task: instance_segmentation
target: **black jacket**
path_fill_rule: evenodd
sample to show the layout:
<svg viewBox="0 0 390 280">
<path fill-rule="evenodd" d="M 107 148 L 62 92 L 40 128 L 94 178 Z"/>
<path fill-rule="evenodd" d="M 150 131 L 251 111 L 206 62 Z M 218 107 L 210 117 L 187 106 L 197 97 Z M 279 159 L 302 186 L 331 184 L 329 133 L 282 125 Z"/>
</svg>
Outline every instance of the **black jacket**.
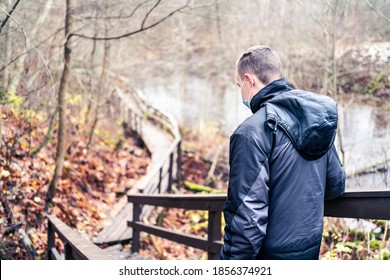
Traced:
<svg viewBox="0 0 390 280">
<path fill-rule="evenodd" d="M 257 93 L 251 101 L 251 109 L 254 114 L 243 122 L 232 135 L 230 141 L 230 174 L 227 200 L 224 207 L 224 215 L 226 223 L 223 249 L 220 255 L 221 259 L 318 259 L 323 229 L 324 199 L 332 199 L 342 194 L 345 189 L 345 174 L 337 154 L 334 143 L 337 127 L 337 110 L 336 103 L 328 97 L 300 90 L 293 90 L 289 87 L 286 79 L 282 78 L 271 83 Z"/>
</svg>

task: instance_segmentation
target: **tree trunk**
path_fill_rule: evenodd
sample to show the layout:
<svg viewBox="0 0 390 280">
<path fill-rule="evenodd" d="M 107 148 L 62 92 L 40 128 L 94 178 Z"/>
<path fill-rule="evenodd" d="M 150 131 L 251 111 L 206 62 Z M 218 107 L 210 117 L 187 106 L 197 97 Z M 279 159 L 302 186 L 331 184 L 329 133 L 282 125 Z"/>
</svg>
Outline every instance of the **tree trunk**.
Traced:
<svg viewBox="0 0 390 280">
<path fill-rule="evenodd" d="M 5 41 L 5 49 L 4 56 L 3 58 L 3 54 L 0 54 L 2 58 L 2 62 L 5 64 L 9 61 L 11 60 L 12 51 L 11 44 L 11 39 L 9 35 L 10 25 L 14 24 L 11 20 L 10 24 L 8 24 L 4 27 L 5 29 L 4 37 Z M 10 74 L 9 67 L 6 67 L 3 72 L 3 86 L 4 91 L 3 93 L 5 98 L 5 91 L 8 87 L 10 79 Z M 11 5 L 11 1 L 8 1 L 7 6 Z"/>
<path fill-rule="evenodd" d="M 335 0 L 334 4 L 332 8 L 332 50 L 331 54 L 332 70 L 332 94 L 333 98 L 337 99 L 337 70 L 336 51 L 337 31 L 337 14 L 338 10 L 339 0 Z"/>
<path fill-rule="evenodd" d="M 99 81 L 99 84 L 97 96 L 97 100 L 95 100 L 95 110 L 94 119 L 89 136 L 87 147 L 89 147 L 92 142 L 94 132 L 98 123 L 99 113 L 102 103 L 102 97 L 106 88 L 106 84 L 107 74 L 109 66 L 109 59 L 110 45 L 109 41 L 104 41 L 104 48 L 103 61 L 101 73 Z M 108 37 L 109 28 L 107 23 L 109 22 L 105 21 L 105 36 Z M 105 2 L 105 16 L 107 16 L 107 11 L 108 7 L 107 0 Z"/>
<path fill-rule="evenodd" d="M 221 26 L 220 13 L 219 0 L 215 0 L 215 4 L 216 20 L 216 27 L 218 40 L 218 44 L 220 45 L 222 41 L 222 35 Z"/>
<path fill-rule="evenodd" d="M 97 45 L 97 41 L 93 39 L 92 44 L 92 49 L 90 57 L 90 65 L 91 69 L 90 73 L 89 86 L 88 100 L 87 111 L 85 117 L 85 124 L 87 124 L 89 120 L 89 117 L 91 113 L 93 106 L 93 97 L 92 92 L 94 91 L 95 69 L 94 71 L 95 57 L 96 49 Z M 96 18 L 95 23 L 95 32 L 94 37 L 98 36 L 98 21 Z"/>
<path fill-rule="evenodd" d="M 58 95 L 58 104 L 59 120 L 58 135 L 57 148 L 56 161 L 56 165 L 54 175 L 48 189 L 46 205 L 46 210 L 50 205 L 55 195 L 57 186 L 62 174 L 64 160 L 66 140 L 65 138 L 66 132 L 66 94 L 70 75 L 71 51 L 70 38 L 69 33 L 70 35 L 71 14 L 70 10 L 71 4 L 70 5 L 71 0 L 66 0 L 65 30 L 65 37 L 66 39 L 64 47 L 64 66 L 61 78 L 59 90 Z"/>
<path fill-rule="evenodd" d="M 0 83 L 0 150 L 3 144 L 2 139 L 2 120 L 3 122 L 2 113 L 2 107 L 3 103 L 6 103 L 7 99 L 7 94 L 10 77 L 10 74 L 9 67 L 6 67 L 3 72 L 2 75 L 3 80 L 2 81 L 2 86 Z M 5 52 L 0 54 L 1 61 L 5 64 L 9 61 L 11 60 L 12 51 L 11 44 L 11 38 L 9 35 L 10 26 L 13 22 L 11 20 L 10 24 L 4 25 L 5 34 L 3 35 L 5 40 Z M 8 7 L 9 6 L 11 5 L 11 1 L 9 0 L 5 3 Z"/>
<path fill-rule="evenodd" d="M 327 11 L 326 3 L 323 8 L 323 24 L 321 24 L 323 36 L 323 38 L 325 57 L 323 75 L 323 82 L 322 80 L 323 85 L 322 89 L 322 93 L 326 95 L 329 93 L 329 69 L 330 65 L 329 44 L 329 33 L 326 24 L 328 20 L 327 21 L 326 9 Z"/>
</svg>

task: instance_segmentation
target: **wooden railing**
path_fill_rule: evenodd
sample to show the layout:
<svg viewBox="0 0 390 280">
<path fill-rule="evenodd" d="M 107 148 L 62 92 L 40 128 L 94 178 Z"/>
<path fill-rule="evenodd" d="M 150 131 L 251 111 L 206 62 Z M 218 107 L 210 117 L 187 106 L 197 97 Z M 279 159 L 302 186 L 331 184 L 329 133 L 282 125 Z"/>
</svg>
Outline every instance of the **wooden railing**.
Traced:
<svg viewBox="0 0 390 280">
<path fill-rule="evenodd" d="M 325 201 L 324 215 L 331 217 L 337 217 L 371 219 L 390 220 L 390 190 L 383 191 L 351 191 L 347 192 L 340 197 L 332 200 Z"/>
<path fill-rule="evenodd" d="M 163 129 L 173 136 L 173 140 L 171 144 L 164 154 L 160 155 L 160 159 L 137 184 L 136 187 L 140 193 L 160 193 L 170 191 L 174 180 L 174 172 L 176 172 L 176 181 L 179 182 L 180 178 L 181 154 L 181 137 L 179 131 L 178 125 L 173 117 L 169 114 L 165 112 L 164 113 L 150 105 L 146 102 L 141 91 L 133 87 L 122 77 L 115 77 L 119 80 L 129 89 L 129 93 L 124 93 L 118 88 L 112 89 L 112 98 L 111 102 L 113 106 L 111 109 L 115 111 L 117 117 L 120 117 L 125 126 L 135 132 L 142 138 L 143 134 L 144 121 L 149 120 Z M 48 259 L 114 259 L 94 244 L 84 239 L 61 221 L 54 216 L 48 216 Z M 57 234 L 64 244 L 65 249 L 64 256 L 61 256 L 55 246 L 55 234 Z M 129 104 L 128 98 L 132 98 L 136 105 L 137 110 L 134 110 Z M 144 211 L 145 215 L 149 211 Z"/>
<path fill-rule="evenodd" d="M 138 252 L 140 245 L 140 232 L 143 231 L 193 247 L 208 251 L 208 259 L 217 259 L 219 256 L 219 252 L 222 244 L 221 239 L 221 212 L 223 204 L 226 199 L 226 195 L 128 195 L 128 201 L 133 204 L 133 220 L 128 222 L 128 225 L 133 228 L 133 252 Z M 192 235 L 174 232 L 157 226 L 146 225 L 139 221 L 143 205 L 147 205 L 160 206 L 170 208 L 180 208 L 188 210 L 207 210 L 209 219 L 208 222 L 208 226 L 207 239 Z"/>
<path fill-rule="evenodd" d="M 128 194 L 128 202 L 133 204 L 133 220 L 128 222 L 128 226 L 133 227 L 133 251 L 137 252 L 140 247 L 140 232 L 146 232 L 152 234 L 207 251 L 209 260 L 218 258 L 220 249 L 222 245 L 221 222 L 221 213 L 227 195 L 166 195 L 162 194 L 156 195 L 151 193 L 161 193 L 171 189 L 175 168 L 177 172 L 177 180 L 180 180 L 181 148 L 181 139 L 177 125 L 174 119 L 167 114 L 163 113 L 146 103 L 140 92 L 133 88 L 131 92 L 142 113 L 137 113 L 124 103 L 120 106 L 123 120 L 129 123 L 132 129 L 142 136 L 143 121 L 145 117 L 168 131 L 174 138 L 172 144 L 162 156 L 160 161 L 153 167 L 137 186 L 142 194 L 134 195 Z M 367 192 L 348 192 L 339 198 L 325 202 L 324 216 L 339 217 L 390 220 L 390 191 L 371 191 Z M 146 225 L 140 221 L 144 205 L 159 206 L 170 208 L 181 208 L 191 210 L 205 210 L 209 211 L 208 231 L 207 238 L 203 238 L 187 234 L 179 233 L 156 226 Z M 84 239 L 54 216 L 48 216 L 48 259 L 113 259 L 113 257 L 107 254 L 100 248 Z M 64 244 L 64 257 L 61 256 L 55 246 L 55 234 L 57 234 Z M 119 96 L 123 102 L 124 95 Z M 167 182 L 167 186 L 163 186 L 163 182 Z"/>
<path fill-rule="evenodd" d="M 48 233 L 47 256 L 47 260 L 86 260 L 91 259 L 98 260 L 110 260 L 115 259 L 100 248 L 92 243 L 86 240 L 56 217 L 52 215 L 48 215 Z M 56 233 L 64 246 L 63 254 L 59 252 L 55 245 L 55 239 Z"/>
<path fill-rule="evenodd" d="M 137 187 L 140 193 L 162 193 L 171 191 L 174 178 L 174 171 L 176 171 L 176 180 L 179 184 L 180 180 L 181 152 L 181 139 L 176 139 L 162 156 L 158 163 L 153 166 L 149 171 L 148 174 L 143 177 L 137 185 Z"/>
<path fill-rule="evenodd" d="M 217 259 L 222 245 L 221 224 L 221 213 L 226 199 L 226 195 L 128 195 L 128 201 L 133 204 L 133 220 L 128 222 L 128 225 L 133 228 L 133 251 L 138 252 L 140 245 L 140 233 L 145 232 L 171 240 L 180 243 L 207 251 L 209 259 Z M 390 191 L 375 191 L 357 192 L 347 192 L 339 198 L 325 201 L 324 216 L 335 217 L 372 219 L 390 220 Z M 148 205 L 159 206 L 169 208 L 181 208 L 189 210 L 209 210 L 208 233 L 208 239 L 202 238 L 197 236 L 180 233 L 157 226 L 147 225 L 140 221 L 140 215 L 144 205 Z"/>
<path fill-rule="evenodd" d="M 114 95 L 117 95 L 122 101 L 123 107 L 133 111 L 126 103 L 126 95 L 129 95 L 136 104 L 137 105 L 138 115 L 143 115 L 143 117 L 152 121 L 172 135 L 175 139 L 180 138 L 179 127 L 174 117 L 170 113 L 161 111 L 148 103 L 146 99 L 141 90 L 131 84 L 125 77 L 119 76 L 115 76 L 115 79 L 121 83 L 127 89 L 127 93 L 123 93 L 117 86 L 114 90 Z"/>
<path fill-rule="evenodd" d="M 124 93 L 118 88 L 115 89 L 115 95 L 121 99 L 121 103 L 120 107 L 125 109 L 122 114 L 122 119 L 131 125 L 132 129 L 137 131 L 138 135 L 142 137 L 143 133 L 142 132 L 143 122 L 147 120 L 151 121 L 158 126 L 172 135 L 173 139 L 171 144 L 164 154 L 160 155 L 160 160 L 152 166 L 147 175 L 142 178 L 137 184 L 136 186 L 140 193 L 155 193 L 170 192 L 173 182 L 174 175 L 176 175 L 176 179 L 179 184 L 180 180 L 181 152 L 181 137 L 179 131 L 179 127 L 175 119 L 168 112 L 163 112 L 147 103 L 143 94 L 140 90 L 132 86 L 122 77 L 116 77 L 127 86 L 128 92 Z M 129 96 L 134 101 L 139 112 L 136 112 L 127 104 Z"/>
</svg>

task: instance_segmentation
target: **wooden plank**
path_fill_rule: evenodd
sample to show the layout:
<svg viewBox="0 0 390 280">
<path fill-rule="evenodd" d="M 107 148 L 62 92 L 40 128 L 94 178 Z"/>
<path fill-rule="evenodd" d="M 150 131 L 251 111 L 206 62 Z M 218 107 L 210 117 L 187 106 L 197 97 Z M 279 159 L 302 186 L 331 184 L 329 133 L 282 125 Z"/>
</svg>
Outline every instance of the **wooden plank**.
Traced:
<svg viewBox="0 0 390 280">
<path fill-rule="evenodd" d="M 131 203 L 135 203 L 145 205 L 145 204 L 150 205 L 166 207 L 171 208 L 180 208 L 190 210 L 203 210 L 222 211 L 226 198 L 226 194 L 208 195 L 173 195 L 165 194 L 161 195 L 145 194 L 140 195 L 128 195 L 128 201 Z"/>
<path fill-rule="evenodd" d="M 384 198 L 390 198 L 390 190 L 361 190 L 357 191 L 346 191 L 340 198 Z"/>
<path fill-rule="evenodd" d="M 133 227 L 133 248 L 132 248 L 134 252 L 139 252 L 140 246 L 140 231 L 137 227 Z M 133 207 L 133 221 L 136 223 L 140 221 L 141 211 L 142 213 L 142 207 L 138 204 L 134 204 Z"/>
<path fill-rule="evenodd" d="M 47 259 L 50 260 L 55 256 L 53 255 L 52 254 L 52 249 L 55 249 L 55 234 L 53 226 L 51 222 L 49 220 L 48 225 L 48 234 L 47 251 Z"/>
<path fill-rule="evenodd" d="M 363 193 L 355 193 L 347 194 L 341 197 L 331 200 L 325 202 L 324 216 L 337 217 L 355 218 L 372 219 L 377 219 L 390 220 L 390 196 L 387 196 L 390 192 L 386 192 L 381 194 L 369 193 L 367 197 L 363 197 Z"/>
<path fill-rule="evenodd" d="M 221 211 L 209 211 L 208 232 L 208 242 L 210 243 L 221 240 L 222 233 L 221 232 Z M 209 250 L 208 255 L 208 259 L 219 259 L 219 252 L 215 253 L 216 252 L 210 252 Z"/>
<path fill-rule="evenodd" d="M 357 218 L 378 219 L 390 219 L 390 191 L 357 191 L 351 192 L 349 191 L 340 197 L 332 200 L 325 201 L 325 216 L 331 216 Z M 222 211 L 222 209 L 226 199 L 226 195 L 223 194 L 219 195 L 155 195 L 143 194 L 141 195 L 128 195 L 128 201 L 133 203 L 146 204 L 157 206 L 198 210 L 203 210 Z"/>
<path fill-rule="evenodd" d="M 127 221 L 132 220 L 133 216 L 133 204 L 127 204 L 117 217 L 113 221 L 110 225 L 104 228 L 94 240 L 93 243 L 99 245 L 104 244 L 111 245 L 131 240 L 132 238 L 132 229 L 127 226 Z"/>
<path fill-rule="evenodd" d="M 180 139 L 176 139 L 171 143 L 162 145 L 161 140 L 157 142 L 158 137 L 156 137 L 156 133 L 147 136 L 145 136 L 145 141 L 146 145 L 147 145 L 149 150 L 151 150 L 152 154 L 152 162 L 150 166 L 146 175 L 142 179 L 141 184 L 138 185 L 140 192 L 149 192 L 148 185 L 155 179 L 153 178 L 158 178 L 158 173 L 160 172 L 160 168 L 166 165 L 172 152 L 176 149 L 177 145 L 180 141 Z M 146 133 L 150 133 L 150 128 L 146 129 Z M 150 140 L 146 140 L 153 137 L 154 141 Z M 146 143 L 149 141 L 151 143 Z M 163 175 L 165 172 L 163 170 Z"/>
<path fill-rule="evenodd" d="M 131 254 L 130 250 L 123 250 L 123 248 L 122 244 L 116 244 L 116 245 L 108 247 L 102 250 L 115 257 L 115 259 L 120 259 L 122 260 L 129 259 Z"/>
<path fill-rule="evenodd" d="M 83 238 L 69 227 L 56 217 L 51 215 L 48 215 L 49 222 L 53 224 L 52 225 L 54 230 L 62 241 L 63 242 L 72 248 L 72 255 L 80 258 L 80 259 L 103 260 L 109 260 L 114 258 L 107 254 L 101 249 L 92 243 L 87 240 Z M 66 248 L 70 251 L 69 247 Z"/>
<path fill-rule="evenodd" d="M 163 192 L 168 188 L 165 185 L 165 177 L 169 175 L 169 170 L 172 178 L 172 173 L 176 167 L 169 169 L 168 167 L 168 157 L 176 148 L 181 139 L 177 123 L 171 116 L 167 116 L 155 108 L 146 103 L 143 98 L 142 94 L 138 89 L 133 89 L 131 94 L 125 94 L 117 87 L 116 94 L 125 105 L 132 120 L 137 122 L 131 126 L 138 128 L 137 121 L 140 127 L 137 133 L 141 133 L 143 140 L 151 154 L 152 160 L 146 175 L 141 178 L 133 188 L 137 188 L 140 192 L 153 193 L 157 187 Z M 94 240 L 95 244 L 114 244 L 123 241 L 132 239 L 132 229 L 127 227 L 127 221 L 132 219 L 132 213 L 124 214 L 128 210 L 123 210 L 113 222 L 100 233 L 98 237 Z M 131 88 L 126 80 L 120 79 L 127 87 Z M 148 119 L 139 120 L 146 114 Z M 132 113 L 136 111 L 139 113 Z M 160 126 L 165 129 L 157 127 Z"/>
<path fill-rule="evenodd" d="M 140 222 L 129 221 L 128 224 L 131 227 L 136 228 L 141 231 L 149 233 L 160 237 L 193 247 L 197 248 L 214 253 L 219 253 L 222 245 L 223 245 L 222 241 L 216 241 L 210 242 L 203 238 L 193 235 L 186 234 L 173 232 L 173 231 L 165 229 L 161 227 L 149 225 L 146 225 Z"/>
</svg>

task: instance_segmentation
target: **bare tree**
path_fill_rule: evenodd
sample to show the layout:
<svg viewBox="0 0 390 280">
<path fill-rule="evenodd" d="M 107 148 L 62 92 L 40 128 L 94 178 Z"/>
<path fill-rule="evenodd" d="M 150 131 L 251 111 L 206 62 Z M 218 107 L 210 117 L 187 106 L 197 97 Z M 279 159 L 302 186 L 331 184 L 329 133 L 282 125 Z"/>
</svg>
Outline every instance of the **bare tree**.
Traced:
<svg viewBox="0 0 390 280">
<path fill-rule="evenodd" d="M 161 4 L 161 0 L 157 0 L 155 3 L 145 14 L 138 29 L 118 35 L 112 36 L 105 36 L 101 37 L 97 36 L 90 36 L 75 32 L 72 26 L 72 11 L 73 5 L 70 4 L 71 0 L 66 0 L 65 32 L 64 59 L 64 66 L 61 78 L 58 96 L 59 124 L 58 133 L 56 161 L 56 165 L 53 177 L 49 185 L 46 204 L 46 210 L 50 204 L 51 204 L 56 192 L 57 186 L 62 174 L 64 159 L 66 144 L 65 133 L 66 135 L 66 116 L 67 106 L 65 96 L 70 78 L 71 56 L 72 49 L 71 46 L 71 42 L 74 37 L 98 41 L 106 41 L 123 39 L 150 29 L 160 24 L 178 12 L 188 7 L 190 0 L 183 6 L 174 10 L 167 15 L 160 18 L 151 23 L 147 24 L 147 21 L 152 12 Z M 108 64 L 102 70 L 101 76 L 106 76 L 105 69 Z M 109 46 L 110 45 L 106 45 L 107 49 L 108 52 Z M 149 2 L 148 0 L 143 3 Z"/>
<path fill-rule="evenodd" d="M 27 60 L 27 56 L 28 52 L 24 52 L 15 63 L 14 66 L 15 67 L 12 72 L 12 78 L 7 86 L 9 91 L 16 92 L 17 92 L 18 86 L 20 83 L 24 69 L 23 70 L 24 65 L 28 63 Z M 35 23 L 33 28 L 29 34 L 29 38 L 36 38 L 38 31 L 40 31 L 46 19 L 49 14 L 50 9 L 52 5 L 53 0 L 50 0 L 46 1 L 45 5 L 42 11 L 38 16 L 36 23 Z"/>
<path fill-rule="evenodd" d="M 6 15 L 5 19 L 1 22 L 0 29 L 0 33 L 1 33 L 3 28 L 5 27 L 8 21 L 11 17 L 12 13 L 13 13 L 20 2 L 20 0 L 17 0 L 14 5 L 13 5 L 11 9 Z"/>
<path fill-rule="evenodd" d="M 110 41 L 106 40 L 104 42 L 103 60 L 101 72 L 99 81 L 98 92 L 96 93 L 97 97 L 92 104 L 96 105 L 95 106 L 94 119 L 92 125 L 89 135 L 88 144 L 87 142 L 87 147 L 89 147 L 92 141 L 93 137 L 99 118 L 99 112 L 103 102 L 102 100 L 104 92 L 106 89 L 107 76 L 109 65 L 109 55 L 111 46 Z M 108 21 L 105 21 L 104 24 L 105 36 L 108 37 L 109 27 Z M 104 9 L 105 17 L 107 17 L 107 13 L 108 5 L 107 0 L 105 0 L 105 5 Z M 97 42 L 94 40 L 94 44 Z"/>
<path fill-rule="evenodd" d="M 71 60 L 71 36 L 70 36 L 72 29 L 72 16 L 71 12 L 72 2 L 71 0 L 66 0 L 65 28 L 64 60 L 64 66 L 61 78 L 60 85 L 58 93 L 58 103 L 57 105 L 59 114 L 58 138 L 57 142 L 56 165 L 53 177 L 49 185 L 48 192 L 47 191 L 46 210 L 50 204 L 51 204 L 56 192 L 57 185 L 62 175 L 65 151 L 66 139 L 65 141 L 66 129 L 66 109 L 67 111 L 65 95 L 67 91 L 70 74 Z"/>
</svg>

